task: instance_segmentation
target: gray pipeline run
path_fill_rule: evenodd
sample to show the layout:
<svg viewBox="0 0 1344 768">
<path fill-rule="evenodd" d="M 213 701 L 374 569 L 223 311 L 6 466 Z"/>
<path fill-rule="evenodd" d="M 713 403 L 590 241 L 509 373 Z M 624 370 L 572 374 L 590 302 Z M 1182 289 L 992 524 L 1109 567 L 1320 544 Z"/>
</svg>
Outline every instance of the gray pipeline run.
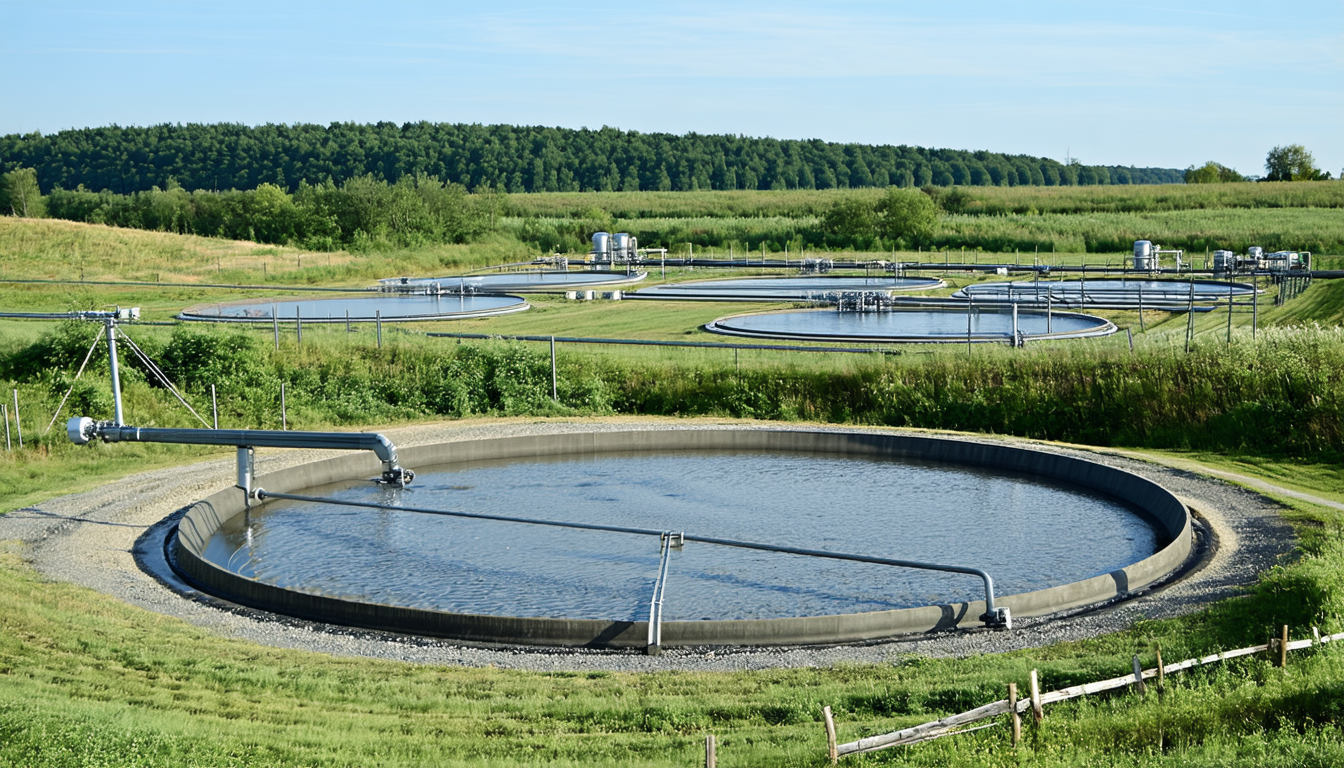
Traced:
<svg viewBox="0 0 1344 768">
<path fill-rule="evenodd" d="M 1006 470 L 1059 481 L 1108 494 L 1129 503 L 1154 520 L 1166 546 L 1131 566 L 1070 584 L 998 598 L 997 605 L 1009 608 L 1015 617 L 1039 616 L 1127 597 L 1167 577 L 1185 564 L 1192 551 L 1192 523 L 1188 510 L 1173 494 L 1150 480 L 1102 464 L 1038 450 L 968 440 L 876 433 L 724 428 L 568 433 L 445 443 L 401 449 L 403 463 L 415 467 L 493 460 L 529 460 L 600 453 L 696 451 L 772 451 L 922 460 Z M 243 491 L 230 487 L 188 507 L 167 547 L 171 563 L 185 579 L 203 590 L 236 603 L 309 620 L 480 643 L 605 648 L 646 648 L 651 629 L 648 621 L 518 617 L 453 613 L 347 600 L 283 588 L 249 579 L 217 566 L 204 557 L 206 544 L 224 522 L 246 510 Z M 661 646 L 801 645 L 872 641 L 901 635 L 982 626 L 984 600 L 911 608 L 825 616 L 711 621 L 674 621 L 661 624 Z M 258 477 L 257 484 L 276 496 L 330 483 L 376 475 L 380 467 L 375 457 L 359 454 L 323 460 Z M 337 552 L 312 555 L 340 557 Z"/>
</svg>

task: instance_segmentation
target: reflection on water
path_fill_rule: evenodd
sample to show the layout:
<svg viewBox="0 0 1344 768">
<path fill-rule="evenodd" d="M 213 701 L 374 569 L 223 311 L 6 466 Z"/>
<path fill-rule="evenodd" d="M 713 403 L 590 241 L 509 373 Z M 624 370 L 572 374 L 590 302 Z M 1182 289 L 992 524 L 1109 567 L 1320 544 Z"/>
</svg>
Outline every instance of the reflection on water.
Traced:
<svg viewBox="0 0 1344 768">
<path fill-rule="evenodd" d="M 798 336 L 907 337 L 962 338 L 966 336 L 969 317 L 971 332 L 976 335 L 1012 336 L 1013 318 L 1011 311 L 953 310 L 926 309 L 883 312 L 839 312 L 832 310 L 809 310 L 730 317 L 716 321 L 715 326 L 729 331 Z M 1026 335 L 1073 333 L 1098 329 L 1105 325 L 1104 320 L 1083 315 L 1057 313 L 1048 319 L 1045 313 L 1018 311 L 1017 328 Z"/>
<path fill-rule="evenodd" d="M 676 453 L 592 456 L 553 462 L 482 463 L 422 472 L 411 489 L 396 492 L 364 483 L 318 488 L 319 495 L 422 507 L 656 529 L 848 553 L 982 567 L 991 572 L 1000 595 L 1033 590 L 1105 573 L 1149 556 L 1159 544 L 1154 528 L 1117 500 L 1078 489 L 1057 487 L 1034 479 L 943 465 L 795 454 Z M 466 613 L 613 619 L 644 619 L 660 554 L 657 537 L 286 502 L 252 515 L 250 528 L 236 516 L 210 542 L 206 557 L 236 572 L 280 586 L 360 600 Z M 692 542 L 672 554 L 665 608 L 665 620 L 757 618 L 860 612 L 984 597 L 978 578 L 729 548 Z"/>
<path fill-rule="evenodd" d="M 436 296 L 413 295 L 409 296 L 370 296 L 291 300 L 224 305 L 194 309 L 192 314 L 200 317 L 271 322 L 273 316 L 292 322 L 298 316 L 305 322 L 345 322 L 347 311 L 351 321 L 373 321 L 380 311 L 382 319 L 387 320 L 492 311 L 523 304 L 522 298 L 510 296 Z"/>
</svg>

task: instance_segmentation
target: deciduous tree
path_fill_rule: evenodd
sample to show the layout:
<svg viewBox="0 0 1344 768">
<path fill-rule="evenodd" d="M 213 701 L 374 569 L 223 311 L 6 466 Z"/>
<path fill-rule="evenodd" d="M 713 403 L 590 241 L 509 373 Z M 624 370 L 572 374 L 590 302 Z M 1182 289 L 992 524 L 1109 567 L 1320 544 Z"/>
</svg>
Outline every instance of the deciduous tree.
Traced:
<svg viewBox="0 0 1344 768">
<path fill-rule="evenodd" d="M 1285 146 L 1277 146 L 1270 150 L 1267 156 L 1265 166 L 1267 172 L 1266 181 L 1293 181 L 1314 180 L 1322 178 L 1322 173 L 1315 165 L 1313 156 L 1303 145 L 1293 144 Z"/>
</svg>

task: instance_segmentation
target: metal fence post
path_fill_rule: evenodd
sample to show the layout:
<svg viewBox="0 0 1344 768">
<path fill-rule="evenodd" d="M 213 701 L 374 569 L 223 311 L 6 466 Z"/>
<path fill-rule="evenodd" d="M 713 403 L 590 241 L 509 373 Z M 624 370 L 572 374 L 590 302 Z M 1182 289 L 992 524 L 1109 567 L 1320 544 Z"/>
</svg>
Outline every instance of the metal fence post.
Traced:
<svg viewBox="0 0 1344 768">
<path fill-rule="evenodd" d="M 557 374 L 556 367 L 556 353 L 555 338 L 552 334 L 550 338 L 550 354 L 552 386 L 552 397 L 553 401 L 558 402 Z"/>
<path fill-rule="evenodd" d="M 280 386 L 280 393 L 282 417 L 282 430 L 287 430 L 286 388 L 284 383 L 282 382 Z"/>
<path fill-rule="evenodd" d="M 217 404 L 216 386 L 211 383 L 210 388 L 212 411 L 213 428 L 218 430 L 219 426 Z"/>
</svg>

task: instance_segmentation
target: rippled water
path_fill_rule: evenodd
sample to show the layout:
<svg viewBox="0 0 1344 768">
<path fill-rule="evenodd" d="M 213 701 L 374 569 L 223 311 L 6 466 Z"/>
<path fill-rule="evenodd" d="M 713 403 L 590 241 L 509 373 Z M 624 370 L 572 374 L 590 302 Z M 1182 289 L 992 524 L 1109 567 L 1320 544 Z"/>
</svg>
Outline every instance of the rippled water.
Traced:
<svg viewBox="0 0 1344 768">
<path fill-rule="evenodd" d="M 856 554 L 981 567 L 994 576 L 998 595 L 1029 591 L 1106 573 L 1151 555 L 1160 543 L 1154 528 L 1116 499 L 1023 477 L 944 465 L 793 454 L 675 453 L 591 456 L 552 462 L 478 463 L 422 472 L 411 489 L 396 492 L 364 483 L 325 487 L 312 493 L 333 497 L 434 508 L 657 529 Z M 241 574 L 298 590 L 382 603 L 467 613 L 613 619 L 645 619 L 660 556 L 657 537 L 286 502 L 231 521 L 210 541 L 206 557 Z M 665 620 L 757 618 L 848 613 L 984 598 L 979 578 L 729 548 L 691 542 L 672 554 L 665 604 Z"/>
<path fill-rule="evenodd" d="M 351 321 L 373 321 L 379 311 L 383 320 L 394 320 L 455 314 L 492 311 L 523 304 L 522 298 L 510 296 L 370 296 L 291 300 L 197 307 L 192 312 L 192 316 L 240 321 L 271 322 L 274 315 L 283 321 L 293 321 L 297 315 L 307 322 L 344 322 L 347 310 Z"/>
<path fill-rule="evenodd" d="M 1043 303 L 1048 295 L 1054 301 L 1080 302 L 1085 291 L 1087 299 L 1092 302 L 1122 302 L 1137 305 L 1141 294 L 1145 302 L 1175 302 L 1188 301 L 1192 291 L 1196 302 L 1226 300 L 1230 294 L 1235 298 L 1250 296 L 1256 290 L 1251 284 L 1208 281 L 1192 281 L 1110 278 L 1109 279 L 1024 281 L 981 283 L 967 286 L 953 295 L 959 298 L 970 296 L 975 298 L 998 299 L 1039 300 Z"/>
<path fill-rule="evenodd" d="M 968 311 L 926 309 L 883 312 L 839 312 L 832 310 L 808 310 L 739 316 L 715 320 L 714 328 L 752 333 L 797 336 L 840 337 L 897 337 L 966 338 Z M 1019 311 L 1017 325 L 1019 330 L 1028 335 L 1071 333 L 1101 329 L 1106 321 L 1082 315 L 1055 314 L 1049 320 L 1044 312 Z M 1014 326 L 1011 312 L 972 310 L 969 314 L 971 333 L 978 336 L 1011 336 Z"/>
<path fill-rule="evenodd" d="M 430 278 L 412 278 L 405 280 L 398 278 L 386 279 L 379 282 L 389 286 L 404 285 L 426 287 L 437 283 L 445 291 L 459 291 L 467 289 L 479 291 L 514 291 L 523 292 L 545 288 L 553 289 L 569 287 L 581 288 L 598 286 L 608 283 L 624 283 L 643 278 L 642 274 L 627 275 L 623 272 L 599 271 L 575 272 L 546 272 L 533 271 L 469 276 L 450 276 Z"/>
<path fill-rule="evenodd" d="M 639 290 L 638 295 L 659 298 L 747 297 L 768 300 L 807 299 L 811 294 L 852 291 L 904 291 L 931 288 L 939 285 L 939 280 L 931 278 L 861 277 L 835 277 L 816 276 L 806 277 L 773 278 L 769 277 L 697 281 L 663 284 Z"/>
</svg>

